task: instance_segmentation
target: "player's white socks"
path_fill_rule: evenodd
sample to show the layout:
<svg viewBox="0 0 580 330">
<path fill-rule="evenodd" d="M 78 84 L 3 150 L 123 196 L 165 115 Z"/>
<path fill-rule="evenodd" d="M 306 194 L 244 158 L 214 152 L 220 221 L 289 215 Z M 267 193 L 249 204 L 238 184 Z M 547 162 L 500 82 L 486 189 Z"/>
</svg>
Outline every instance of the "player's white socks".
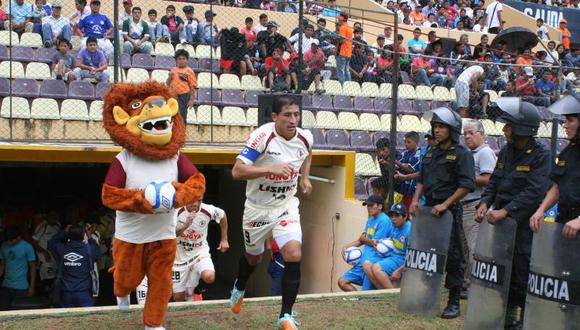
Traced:
<svg viewBox="0 0 580 330">
<path fill-rule="evenodd" d="M 130 308 L 130 296 L 128 295 L 124 297 L 116 297 L 118 306 L 121 311 L 128 311 Z"/>
<path fill-rule="evenodd" d="M 145 326 L 145 330 L 165 330 L 165 328 L 163 327 L 153 327 Z"/>
</svg>

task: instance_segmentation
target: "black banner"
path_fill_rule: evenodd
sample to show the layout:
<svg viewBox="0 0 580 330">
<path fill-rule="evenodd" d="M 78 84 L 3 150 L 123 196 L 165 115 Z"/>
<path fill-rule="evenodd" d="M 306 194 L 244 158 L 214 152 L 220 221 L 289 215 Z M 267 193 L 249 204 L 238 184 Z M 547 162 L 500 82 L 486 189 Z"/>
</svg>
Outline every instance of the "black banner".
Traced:
<svg viewBox="0 0 580 330">
<path fill-rule="evenodd" d="M 433 273 L 444 274 L 445 263 L 446 261 L 446 256 L 443 254 L 439 254 L 431 252 L 425 251 L 416 250 L 411 248 L 407 248 L 406 256 L 405 261 L 405 267 L 415 269 L 429 273 Z"/>
<path fill-rule="evenodd" d="M 503 285 L 505 276 L 505 265 L 495 263 L 495 262 L 485 260 L 477 256 L 474 256 L 474 263 L 472 264 L 471 275 L 471 279 L 474 279 L 489 283 L 496 285 Z"/>
<path fill-rule="evenodd" d="M 555 277 L 547 275 L 530 272 L 528 280 L 528 293 L 538 297 L 544 299 L 566 304 L 580 305 L 580 281 L 573 280 Z"/>
<path fill-rule="evenodd" d="M 542 5 L 516 0 L 505 0 L 505 4 L 524 13 L 525 14 L 535 19 L 542 18 L 545 24 L 549 25 L 557 29 L 559 28 L 559 21 L 563 18 L 567 20 L 567 29 L 569 29 L 572 35 L 571 40 L 573 44 L 580 44 L 580 9 L 575 9 Z M 550 37 L 554 39 L 555 35 Z"/>
</svg>

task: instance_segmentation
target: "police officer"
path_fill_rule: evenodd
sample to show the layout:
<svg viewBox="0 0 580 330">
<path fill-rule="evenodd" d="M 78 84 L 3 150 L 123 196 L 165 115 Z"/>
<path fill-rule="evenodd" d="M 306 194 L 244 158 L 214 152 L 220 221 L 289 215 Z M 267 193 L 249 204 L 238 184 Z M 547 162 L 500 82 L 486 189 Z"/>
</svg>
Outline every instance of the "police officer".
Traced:
<svg viewBox="0 0 580 330">
<path fill-rule="evenodd" d="M 533 137 L 537 134 L 541 118 L 538 109 L 532 104 L 513 97 L 499 98 L 497 104 L 501 111 L 498 120 L 506 124 L 503 129 L 506 138 L 508 142 L 500 151 L 497 162 L 489 183 L 482 196 L 481 201 L 476 212 L 476 220 L 481 221 L 486 216 L 489 223 L 495 224 L 509 216 L 516 220 L 517 226 L 507 313 L 505 325 L 506 329 L 518 329 L 523 323 L 523 309 L 525 305 L 526 288 L 528 276 L 532 241 L 533 236 L 528 224 L 529 218 L 540 203 L 548 187 L 548 176 L 550 169 L 550 152 Z M 518 322 L 517 311 L 518 305 L 522 310 L 522 319 Z"/>
<path fill-rule="evenodd" d="M 530 220 L 530 227 L 534 232 L 538 231 L 544 218 L 544 214 L 554 203 L 558 202 L 558 216 L 556 222 L 565 223 L 562 234 L 566 239 L 575 239 L 577 234 L 580 229 L 580 116 L 580 94 L 576 94 L 567 96 L 554 104 L 548 109 L 553 113 L 557 115 L 565 115 L 566 119 L 564 126 L 567 135 L 570 142 L 559 155 L 558 160 L 550 175 L 553 184 L 543 201 Z"/>
<path fill-rule="evenodd" d="M 452 213 L 453 221 L 446 268 L 447 273 L 445 286 L 449 289 L 449 302 L 440 317 L 450 319 L 460 316 L 460 294 L 463 282 L 464 272 L 463 266 L 464 260 L 460 235 L 462 231 L 462 207 L 459 201 L 475 188 L 474 161 L 471 152 L 465 147 L 458 144 L 461 133 L 462 123 L 460 116 L 456 113 L 447 108 L 441 107 L 428 112 L 422 117 L 431 123 L 433 135 L 437 141 L 437 145 L 427 152 L 423 158 L 415 194 L 411 206 L 411 213 L 415 215 L 418 208 L 420 195 L 424 194 L 426 201 L 425 205 L 432 207 L 432 214 L 436 217 L 440 217 L 447 209 Z"/>
</svg>

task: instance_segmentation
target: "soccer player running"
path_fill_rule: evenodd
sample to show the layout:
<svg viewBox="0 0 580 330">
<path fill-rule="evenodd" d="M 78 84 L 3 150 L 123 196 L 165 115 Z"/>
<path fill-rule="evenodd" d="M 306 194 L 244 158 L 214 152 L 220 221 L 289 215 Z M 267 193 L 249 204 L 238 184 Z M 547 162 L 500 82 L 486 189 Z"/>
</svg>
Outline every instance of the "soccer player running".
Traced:
<svg viewBox="0 0 580 330">
<path fill-rule="evenodd" d="M 211 220 L 219 224 L 221 233 L 221 239 L 218 248 L 220 252 L 224 253 L 229 249 L 228 236 L 228 222 L 224 210 L 209 204 L 202 203 L 203 197 L 191 204 L 178 210 L 176 231 L 177 239 L 177 247 L 176 256 L 173 268 L 173 296 L 175 301 L 189 301 L 193 300 L 193 291 L 198 285 L 200 280 L 206 284 L 212 284 L 215 280 L 215 269 L 211 257 L 207 240 L 208 226 Z"/>
<path fill-rule="evenodd" d="M 292 308 L 299 290 L 300 278 L 301 244 L 302 236 L 299 211 L 299 200 L 295 196 L 297 189 L 299 172 L 301 172 L 300 189 L 305 194 L 310 194 L 312 187 L 309 178 L 311 159 L 312 133 L 297 127 L 300 120 L 299 104 L 291 97 L 281 96 L 274 99 L 272 106 L 272 122 L 263 125 L 250 134 L 250 138 L 238 157 L 231 172 L 234 180 L 247 180 L 245 207 L 243 217 L 243 233 L 246 253 L 240 259 L 237 279 L 231 292 L 230 305 L 233 313 L 240 313 L 248 279 L 261 260 L 265 241 L 272 236 L 281 250 L 285 265 L 282 281 L 282 306 L 277 325 L 282 329 L 297 329 L 296 322 L 292 314 Z"/>
</svg>

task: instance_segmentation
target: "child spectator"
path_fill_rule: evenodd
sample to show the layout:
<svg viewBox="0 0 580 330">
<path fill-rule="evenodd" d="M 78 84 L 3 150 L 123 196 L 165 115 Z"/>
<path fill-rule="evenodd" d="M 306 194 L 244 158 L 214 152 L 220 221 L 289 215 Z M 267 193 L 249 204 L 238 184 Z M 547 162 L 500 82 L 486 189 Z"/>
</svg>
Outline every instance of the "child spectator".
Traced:
<svg viewBox="0 0 580 330">
<path fill-rule="evenodd" d="M 395 160 L 395 165 L 399 168 L 395 170 L 394 178 L 399 181 L 398 192 L 403 195 L 403 204 L 408 208 L 410 205 L 416 189 L 416 179 L 418 176 L 421 162 L 420 153 L 418 149 L 419 139 L 418 133 L 413 131 L 405 134 L 404 141 L 406 150 L 404 150 L 400 156 Z"/>
<path fill-rule="evenodd" d="M 281 90 L 285 90 L 290 91 L 291 78 L 289 72 L 289 65 L 288 61 L 283 58 L 283 50 L 279 45 L 274 48 L 273 54 L 265 59 L 265 70 L 267 73 L 268 80 L 268 84 L 269 88 L 273 91 Z"/>
<path fill-rule="evenodd" d="M 183 11 L 185 15 L 184 26 L 185 36 L 185 40 L 181 39 L 182 44 L 185 41 L 191 44 L 200 43 L 201 26 L 199 21 L 194 15 L 194 7 L 189 5 L 183 7 Z"/>
<path fill-rule="evenodd" d="M 338 281 L 338 286 L 344 291 L 358 291 L 352 284 L 362 285 L 364 290 L 368 290 L 372 289 L 372 284 L 366 279 L 362 265 L 367 261 L 374 263 L 381 260 L 375 248 L 378 240 L 385 239 L 392 230 L 392 224 L 386 214 L 382 212 L 384 201 L 383 196 L 373 195 L 367 198 L 363 205 L 367 207 L 368 219 L 365 226 L 364 231 L 356 240 L 343 247 L 341 255 L 344 255 L 347 248 L 354 247 L 360 247 L 362 250 L 362 255 L 359 262 L 348 271 L 344 273 Z"/>
<path fill-rule="evenodd" d="M 169 4 L 166 8 L 166 15 L 161 18 L 161 24 L 164 25 L 167 32 L 170 36 L 170 41 L 175 44 L 179 43 L 181 40 L 185 40 L 184 23 L 181 17 L 175 15 L 175 6 Z"/>
<path fill-rule="evenodd" d="M 188 66 L 189 54 L 185 49 L 178 49 L 175 53 L 176 66 L 170 72 L 166 83 L 169 86 L 170 92 L 173 96 L 177 98 L 179 106 L 179 111 L 185 124 L 186 122 L 188 109 L 191 108 L 196 97 L 196 93 L 197 83 L 196 76 L 192 69 Z"/>
<path fill-rule="evenodd" d="M 149 20 L 147 22 L 149 28 L 150 40 L 153 42 L 169 42 L 170 36 L 167 30 L 163 30 L 163 25 L 157 21 L 157 12 L 154 8 L 148 11 L 148 16 Z"/>
<path fill-rule="evenodd" d="M 390 238 L 394 245 L 394 248 L 390 255 L 373 264 L 369 259 L 363 263 L 363 269 L 368 279 L 376 289 L 389 289 L 394 288 L 392 281 L 396 281 L 400 280 L 404 265 L 406 251 L 411 227 L 411 223 L 407 218 L 407 208 L 402 204 L 398 203 L 393 205 L 389 210 L 389 214 L 392 224 L 391 229 L 387 234 L 387 238 Z"/>
<path fill-rule="evenodd" d="M 78 53 L 74 71 L 74 75 L 79 81 L 85 78 L 93 78 L 100 82 L 109 82 L 108 64 L 107 60 L 103 52 L 97 48 L 98 46 L 97 39 L 93 37 L 88 37 L 86 41 L 86 48 L 82 49 Z"/>
</svg>

